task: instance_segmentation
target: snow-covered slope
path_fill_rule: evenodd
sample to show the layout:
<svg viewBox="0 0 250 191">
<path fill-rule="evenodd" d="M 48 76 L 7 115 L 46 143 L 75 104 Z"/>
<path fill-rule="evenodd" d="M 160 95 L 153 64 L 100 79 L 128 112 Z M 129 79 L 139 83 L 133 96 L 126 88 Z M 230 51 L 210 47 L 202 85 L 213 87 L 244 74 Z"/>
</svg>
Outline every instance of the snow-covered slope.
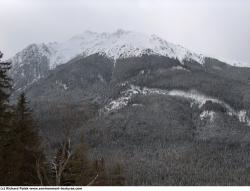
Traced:
<svg viewBox="0 0 250 191">
<path fill-rule="evenodd" d="M 216 103 L 225 107 L 228 115 L 231 116 L 236 116 L 240 122 L 246 123 L 249 127 L 250 125 L 250 119 L 248 118 L 246 110 L 242 110 L 238 111 L 234 110 L 231 106 L 223 101 L 203 94 L 195 90 L 186 91 L 180 90 L 167 90 L 151 88 L 134 86 L 135 85 L 131 85 L 130 88 L 122 92 L 121 91 L 121 96 L 116 99 L 110 101 L 104 108 L 104 112 L 109 112 L 107 113 L 121 109 L 127 106 L 129 102 L 134 97 L 137 95 L 163 95 L 177 97 L 186 99 L 190 101 L 190 106 L 196 105 L 201 109 L 204 104 L 208 101 L 211 101 L 212 103 Z M 214 117 L 215 112 L 207 111 L 203 111 L 200 116 L 201 119 L 208 117 L 212 120 Z"/>
<path fill-rule="evenodd" d="M 61 64 L 65 63 L 71 59 L 79 55 L 87 56 L 96 53 L 101 53 L 106 55 L 111 58 L 116 59 L 126 57 L 139 56 L 143 54 L 154 54 L 167 56 L 171 58 L 175 58 L 183 62 L 183 60 L 192 60 L 196 61 L 201 64 L 205 61 L 203 56 L 195 53 L 179 45 L 176 45 L 168 42 L 155 35 L 147 35 L 134 32 L 121 30 L 117 30 L 116 32 L 112 33 L 99 33 L 87 31 L 81 34 L 75 35 L 70 39 L 65 42 L 59 43 L 57 42 L 45 44 L 39 44 L 33 45 L 33 51 L 39 51 L 39 54 L 49 59 L 49 68 L 52 69 Z M 28 57 L 33 55 L 31 53 L 30 56 L 27 48 L 22 51 L 12 58 L 13 65 L 21 65 L 23 60 L 28 56 Z"/>
</svg>

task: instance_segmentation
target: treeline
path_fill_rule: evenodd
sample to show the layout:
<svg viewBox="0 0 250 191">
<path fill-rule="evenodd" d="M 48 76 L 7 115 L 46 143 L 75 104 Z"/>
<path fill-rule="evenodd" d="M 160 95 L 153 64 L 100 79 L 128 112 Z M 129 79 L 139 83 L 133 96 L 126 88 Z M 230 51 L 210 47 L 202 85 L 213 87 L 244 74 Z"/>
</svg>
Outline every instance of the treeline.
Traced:
<svg viewBox="0 0 250 191">
<path fill-rule="evenodd" d="M 32 116 L 32 112 L 29 106 L 24 93 L 21 93 L 15 105 L 10 104 L 9 97 L 10 99 L 12 88 L 12 80 L 9 78 L 8 73 L 11 67 L 11 63 L 1 61 L 3 54 L 0 52 L 0 185 L 31 186 L 37 185 L 44 186 L 52 185 L 62 186 L 79 185 L 77 186 L 106 185 L 125 185 L 125 179 L 123 175 L 123 170 L 119 164 L 115 165 L 111 170 L 107 170 L 105 166 L 105 162 L 103 158 L 96 160 L 90 160 L 88 156 L 87 149 L 83 139 L 81 140 L 79 144 L 73 147 L 72 146 L 69 136 L 65 136 L 64 140 L 59 144 L 53 157 L 52 158 L 47 156 L 44 148 L 42 139 L 39 135 L 39 130 Z"/>
</svg>

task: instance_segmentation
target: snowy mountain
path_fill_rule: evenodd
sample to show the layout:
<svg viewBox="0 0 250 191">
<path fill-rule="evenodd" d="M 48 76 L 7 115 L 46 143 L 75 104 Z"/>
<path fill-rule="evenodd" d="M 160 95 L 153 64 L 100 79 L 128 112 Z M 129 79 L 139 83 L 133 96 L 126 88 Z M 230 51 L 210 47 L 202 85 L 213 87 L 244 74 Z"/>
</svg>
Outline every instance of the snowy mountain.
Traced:
<svg viewBox="0 0 250 191">
<path fill-rule="evenodd" d="M 214 180 L 219 180 L 229 166 L 224 166 L 219 174 L 217 170 L 225 163 L 224 151 L 229 150 L 228 156 L 235 156 L 234 161 L 238 161 L 241 157 L 244 163 L 249 159 L 250 131 L 250 68 L 236 67 L 220 60 L 199 55 L 178 45 L 170 43 L 154 35 L 146 35 L 127 31 L 119 30 L 113 33 L 96 33 L 87 31 L 74 37 L 63 43 L 31 44 L 12 58 L 13 65 L 11 73 L 14 84 L 14 92 L 11 101 L 15 101 L 17 96 L 23 91 L 29 100 L 42 136 L 52 145 L 56 145 L 65 139 L 64 131 L 70 129 L 72 133 L 72 143 L 77 142 L 83 134 L 88 144 L 94 150 L 93 157 L 97 153 L 111 161 L 116 157 L 121 157 L 133 174 L 129 181 L 132 186 L 139 173 L 145 175 L 147 181 L 153 184 L 159 184 L 158 178 L 149 174 L 158 174 L 170 172 L 174 174 L 182 169 L 178 178 L 187 177 L 186 173 L 193 169 L 191 179 L 196 172 L 197 166 L 201 166 L 201 172 L 204 173 L 204 163 L 211 176 L 218 175 Z M 217 158 L 221 158 L 214 172 L 206 164 L 216 163 Z M 234 167 L 232 174 L 239 170 L 238 165 L 229 165 Z M 195 163 L 202 157 L 207 161 L 203 163 Z M 179 161 L 178 168 L 173 168 L 173 162 Z M 182 164 L 191 164 L 187 168 L 183 168 Z M 180 153 L 184 153 L 183 159 L 179 160 Z M 198 156 L 193 161 L 188 156 Z M 170 183 L 161 178 L 162 184 Z M 250 174 L 242 170 L 244 176 Z M 214 151 L 218 152 L 215 158 Z M 147 169 L 152 165 L 151 171 Z M 168 163 L 169 167 L 163 167 Z M 245 170 L 246 166 L 241 167 Z"/>
<path fill-rule="evenodd" d="M 201 150 L 196 160 L 197 162 L 204 151 L 204 144 L 213 149 L 204 156 L 207 160 L 206 164 L 216 159 L 207 157 L 217 149 L 220 157 L 223 149 L 240 147 L 232 154 L 230 149 L 230 156 L 238 156 L 247 153 L 250 142 L 250 68 L 234 67 L 215 59 L 206 57 L 203 65 L 191 61 L 180 62 L 175 59 L 155 54 L 138 56 L 115 60 L 107 58 L 106 54 L 119 55 L 108 51 L 104 54 L 92 54 L 88 56 L 81 56 L 57 67 L 51 65 L 51 60 L 59 56 L 59 51 L 52 54 L 51 49 L 46 45 L 37 46 L 32 44 L 23 54 L 25 61 L 16 71 L 14 81 L 16 90 L 14 95 L 18 96 L 21 92 L 25 92 L 38 123 L 41 133 L 54 146 L 66 137 L 63 134 L 67 128 L 72 129 L 72 139 L 75 143 L 83 134 L 90 147 L 111 161 L 121 153 L 129 168 L 132 164 L 134 169 L 139 166 L 135 157 L 144 159 L 141 168 L 146 169 L 143 173 L 148 174 L 148 164 L 152 165 L 152 155 L 154 161 L 162 161 L 165 166 L 165 156 L 169 156 L 169 149 L 173 149 L 173 153 L 182 152 L 188 153 L 180 164 L 186 161 L 186 156 L 196 156 L 192 149 L 197 152 L 197 148 Z M 154 177 L 149 175 L 148 181 L 157 182 Z M 151 169 L 156 169 L 163 164 L 158 163 Z M 168 173 L 172 166 L 163 170 Z M 155 170 L 155 174 L 162 172 L 162 170 Z M 246 145 L 246 150 L 242 150 L 242 145 Z M 171 160 L 176 161 L 177 154 Z M 60 46 L 55 43 L 50 46 Z M 191 166 L 187 171 L 195 167 Z M 224 164 L 220 161 L 218 165 Z"/>
<path fill-rule="evenodd" d="M 89 31 L 85 31 L 84 33 L 73 36 L 73 37 L 65 42 L 58 43 L 58 42 L 51 43 L 45 44 L 34 44 L 29 46 L 25 49 L 15 55 L 12 60 L 14 66 L 22 66 L 23 62 L 27 57 L 31 57 L 35 54 L 38 54 L 42 57 L 46 57 L 49 61 L 49 68 L 52 69 L 59 65 L 67 62 L 77 56 L 80 55 L 86 56 L 97 53 L 105 54 L 107 56 L 114 59 L 131 57 L 135 56 L 139 56 L 143 54 L 153 54 L 166 56 L 172 58 L 176 58 L 181 62 L 184 60 L 193 60 L 201 64 L 204 62 L 204 57 L 189 50 L 179 45 L 176 45 L 168 42 L 155 35 L 147 35 L 129 31 L 125 31 L 120 29 L 113 33 L 98 33 Z"/>
</svg>

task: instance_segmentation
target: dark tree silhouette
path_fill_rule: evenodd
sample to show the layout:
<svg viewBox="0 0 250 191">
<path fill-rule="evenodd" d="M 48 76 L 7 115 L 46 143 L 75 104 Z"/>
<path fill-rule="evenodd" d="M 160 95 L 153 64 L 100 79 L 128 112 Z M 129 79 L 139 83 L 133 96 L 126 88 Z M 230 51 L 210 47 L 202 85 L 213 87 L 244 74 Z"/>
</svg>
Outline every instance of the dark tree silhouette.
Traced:
<svg viewBox="0 0 250 191">
<path fill-rule="evenodd" d="M 4 156 L 6 156 L 6 160 L 4 162 L 5 181 L 4 182 L 5 185 L 40 185 L 42 184 L 41 180 L 37 174 L 37 165 L 42 166 L 42 162 L 44 158 L 43 152 L 41 148 L 40 139 L 34 120 L 33 120 L 31 111 L 29 108 L 24 94 L 22 93 L 19 98 L 17 105 L 13 112 L 13 121 L 11 129 L 8 132 L 8 143 L 4 150 Z"/>
<path fill-rule="evenodd" d="M 5 167 L 5 161 L 9 159 L 5 152 L 6 151 L 6 147 L 8 147 L 9 143 L 8 138 L 9 140 L 8 132 L 9 132 L 11 128 L 12 118 L 11 108 L 9 103 L 9 99 L 11 88 L 11 80 L 8 76 L 8 71 L 10 70 L 11 66 L 10 62 L 5 62 L 1 61 L 3 55 L 0 51 L 0 153 L 0 177 L 1 177 L 0 181 L 0 185 L 4 185 L 4 178 L 6 174 Z"/>
</svg>

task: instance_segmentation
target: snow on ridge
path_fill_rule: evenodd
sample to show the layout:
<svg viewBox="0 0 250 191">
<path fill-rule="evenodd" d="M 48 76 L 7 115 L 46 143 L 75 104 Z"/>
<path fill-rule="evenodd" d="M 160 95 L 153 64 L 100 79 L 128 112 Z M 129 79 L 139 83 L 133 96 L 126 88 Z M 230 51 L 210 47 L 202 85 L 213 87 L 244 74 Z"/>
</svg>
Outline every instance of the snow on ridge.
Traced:
<svg viewBox="0 0 250 191">
<path fill-rule="evenodd" d="M 181 90 L 171 90 L 168 94 L 172 96 L 183 97 L 187 99 L 191 100 L 191 107 L 194 104 L 198 104 L 199 109 L 200 108 L 207 102 L 205 101 L 210 101 L 214 103 L 216 103 L 222 105 L 231 113 L 235 113 L 234 109 L 231 106 L 224 102 L 215 98 L 211 97 L 201 93 L 196 90 L 185 91 Z"/>
<path fill-rule="evenodd" d="M 215 57 L 222 62 L 223 62 L 232 66 L 239 67 L 250 67 L 250 63 L 244 62 L 245 61 L 240 61 L 229 59 L 227 59 L 223 57 Z"/>
<path fill-rule="evenodd" d="M 165 95 L 185 98 L 191 101 L 191 106 L 193 106 L 193 104 L 197 104 L 200 109 L 206 102 L 207 101 L 212 101 L 213 103 L 217 103 L 222 104 L 230 111 L 228 112 L 234 113 L 234 110 L 227 104 L 219 100 L 202 94 L 195 90 L 186 91 L 180 90 L 166 90 L 154 88 L 141 87 L 132 85 L 131 84 L 130 88 L 120 93 L 123 95 L 116 100 L 111 101 L 111 104 L 116 103 L 113 105 L 119 105 L 119 101 L 121 100 L 125 100 L 127 101 L 123 101 L 122 106 L 126 106 L 128 102 L 129 101 L 136 95 L 140 94 L 143 95 Z M 106 110 L 119 109 L 122 107 L 110 107 L 112 108 Z"/>
<path fill-rule="evenodd" d="M 37 47 L 43 46 L 43 50 L 41 51 L 50 61 L 50 69 L 54 68 L 58 65 L 63 64 L 74 58 L 79 55 L 87 56 L 93 54 L 102 52 L 109 57 L 115 60 L 119 58 L 124 58 L 136 56 L 140 56 L 143 54 L 154 54 L 159 55 L 166 56 L 177 59 L 183 63 L 184 60 L 192 60 L 196 61 L 201 64 L 205 63 L 204 62 L 204 56 L 195 53 L 179 45 L 174 44 L 166 41 L 155 35 L 147 35 L 130 31 L 126 31 L 120 29 L 115 32 L 111 33 L 99 33 L 87 31 L 81 34 L 77 34 L 68 40 L 60 43 L 56 42 L 39 45 L 38 43 Z M 26 49 L 18 53 L 13 59 L 15 59 L 15 62 L 20 63 L 21 56 L 16 60 L 17 55 L 23 54 Z"/>
<path fill-rule="evenodd" d="M 179 66 L 175 66 L 171 67 L 170 71 L 171 69 L 171 71 L 180 70 L 189 72 L 191 71 L 187 69 L 182 66 L 178 65 Z"/>
<path fill-rule="evenodd" d="M 201 93 L 196 90 L 185 91 L 181 90 L 166 90 L 154 88 L 141 87 L 132 85 L 130 85 L 130 89 L 128 89 L 122 92 L 120 97 L 110 102 L 104 107 L 104 111 L 108 112 L 107 113 L 121 109 L 127 106 L 130 100 L 137 95 L 164 95 L 176 97 L 184 98 L 190 101 L 190 104 L 191 108 L 194 104 L 196 105 L 200 108 L 208 101 L 219 104 L 225 107 L 227 111 L 227 114 L 231 116 L 236 116 L 240 122 L 245 123 L 249 126 L 250 126 L 250 120 L 247 115 L 247 112 L 244 110 L 237 111 L 235 110 L 228 104 L 223 101 L 217 99 L 206 95 Z M 209 117 L 210 121 L 213 121 L 215 116 L 215 112 L 213 111 L 204 111 L 200 114 L 200 118 L 203 119 L 207 117 Z"/>
<path fill-rule="evenodd" d="M 250 67 L 250 64 L 245 62 L 231 61 L 233 62 L 227 62 L 231 65 L 237 67 Z"/>
</svg>

